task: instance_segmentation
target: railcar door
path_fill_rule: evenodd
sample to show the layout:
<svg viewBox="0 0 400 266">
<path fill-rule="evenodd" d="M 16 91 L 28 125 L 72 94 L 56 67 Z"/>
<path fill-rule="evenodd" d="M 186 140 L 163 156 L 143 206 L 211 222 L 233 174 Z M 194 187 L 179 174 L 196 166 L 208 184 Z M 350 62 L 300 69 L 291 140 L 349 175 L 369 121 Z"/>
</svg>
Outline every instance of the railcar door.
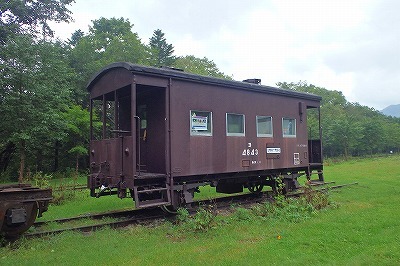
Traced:
<svg viewBox="0 0 400 266">
<path fill-rule="evenodd" d="M 147 107 L 146 103 L 141 105 L 137 106 L 137 115 L 138 122 L 137 124 L 139 137 L 138 135 L 137 152 L 137 170 L 139 173 L 148 171 L 147 170 Z"/>
<path fill-rule="evenodd" d="M 171 201 L 169 189 L 167 182 L 166 165 L 166 107 L 165 98 L 166 89 L 161 87 L 148 86 L 136 84 L 136 116 L 137 121 L 136 156 L 137 166 L 133 189 L 136 208 L 142 208 L 156 206 L 169 205 Z"/>
<path fill-rule="evenodd" d="M 141 85 L 137 85 L 136 107 L 136 113 L 139 120 L 138 133 L 140 136 L 137 140 L 137 157 L 138 171 L 152 173 L 166 173 L 165 148 L 165 121 L 166 116 L 165 111 L 165 88 Z"/>
</svg>

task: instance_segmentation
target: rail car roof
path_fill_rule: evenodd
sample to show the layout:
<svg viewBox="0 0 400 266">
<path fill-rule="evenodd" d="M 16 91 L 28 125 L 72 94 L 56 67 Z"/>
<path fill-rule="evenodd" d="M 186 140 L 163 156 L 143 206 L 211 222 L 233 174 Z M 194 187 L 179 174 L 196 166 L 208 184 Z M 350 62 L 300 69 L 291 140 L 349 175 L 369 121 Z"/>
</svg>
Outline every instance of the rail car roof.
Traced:
<svg viewBox="0 0 400 266">
<path fill-rule="evenodd" d="M 87 85 L 87 90 L 90 92 L 92 88 L 99 79 L 109 71 L 121 68 L 128 70 L 133 74 L 140 74 L 152 76 L 169 78 L 194 82 L 206 84 L 209 84 L 239 89 L 255 91 L 285 96 L 310 100 L 321 101 L 322 97 L 313 94 L 284 89 L 268 86 L 239 81 L 235 81 L 224 79 L 188 73 L 183 71 L 175 70 L 167 68 L 158 68 L 134 64 L 127 62 L 116 62 L 118 63 L 113 63 L 105 67 L 93 76 Z"/>
</svg>

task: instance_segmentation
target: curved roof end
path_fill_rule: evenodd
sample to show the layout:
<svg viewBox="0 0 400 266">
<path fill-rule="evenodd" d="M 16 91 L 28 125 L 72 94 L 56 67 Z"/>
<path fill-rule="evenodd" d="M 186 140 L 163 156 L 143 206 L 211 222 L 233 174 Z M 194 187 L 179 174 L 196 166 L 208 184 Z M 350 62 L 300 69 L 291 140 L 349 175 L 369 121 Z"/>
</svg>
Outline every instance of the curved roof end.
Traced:
<svg viewBox="0 0 400 266">
<path fill-rule="evenodd" d="M 89 92 L 93 84 L 94 83 L 105 74 L 111 70 L 117 68 L 124 68 L 128 70 L 131 70 L 132 66 L 132 64 L 127 62 L 117 62 L 108 65 L 93 75 L 89 82 L 87 83 L 86 88 Z"/>
</svg>

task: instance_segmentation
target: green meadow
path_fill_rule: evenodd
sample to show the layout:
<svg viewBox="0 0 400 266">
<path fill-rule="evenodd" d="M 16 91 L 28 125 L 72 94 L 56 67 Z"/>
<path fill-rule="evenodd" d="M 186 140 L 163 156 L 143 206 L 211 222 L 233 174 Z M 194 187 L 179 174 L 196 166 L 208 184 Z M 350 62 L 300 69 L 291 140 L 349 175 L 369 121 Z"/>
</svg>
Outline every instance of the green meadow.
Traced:
<svg viewBox="0 0 400 266">
<path fill-rule="evenodd" d="M 21 239 L 0 248 L 0 265 L 400 265 L 400 155 L 385 157 L 358 159 L 342 162 L 326 162 L 325 173 L 325 181 L 334 181 L 338 184 L 357 182 L 359 184 L 329 191 L 330 206 L 321 210 L 304 210 L 304 217 L 291 215 L 291 211 L 298 213 L 298 207 L 288 203 L 282 216 L 261 214 L 260 208 L 251 210 L 240 208 L 231 213 L 208 217 L 210 213 L 206 211 L 195 220 L 183 214 L 179 216 L 181 223 L 163 222 L 156 225 L 146 226 L 140 225 L 117 230 L 107 228 L 87 234 L 69 232 L 40 239 Z M 77 194 L 73 200 L 60 205 L 52 205 L 40 220 L 64 217 L 91 212 L 129 208 L 133 206 L 133 201 L 128 199 L 120 200 L 114 196 L 97 199 L 88 197 L 86 192 Z M 211 195 L 209 190 L 205 195 Z"/>
</svg>

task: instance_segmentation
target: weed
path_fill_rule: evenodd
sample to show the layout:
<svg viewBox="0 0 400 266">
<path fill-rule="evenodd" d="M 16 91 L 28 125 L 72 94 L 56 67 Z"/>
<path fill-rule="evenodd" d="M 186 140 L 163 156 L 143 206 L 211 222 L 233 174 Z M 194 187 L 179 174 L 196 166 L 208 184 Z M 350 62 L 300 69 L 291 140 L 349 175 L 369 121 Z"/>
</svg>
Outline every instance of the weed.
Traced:
<svg viewBox="0 0 400 266">
<path fill-rule="evenodd" d="M 312 205 L 316 210 L 320 210 L 324 208 L 331 207 L 336 207 L 336 204 L 329 199 L 330 191 L 329 189 L 324 191 L 317 191 L 313 190 L 309 184 L 306 184 L 304 188 L 304 198 L 308 204 Z"/>
<path fill-rule="evenodd" d="M 269 208 L 265 207 L 268 205 L 266 204 L 257 204 L 252 207 L 251 208 L 252 213 L 257 217 L 268 217 L 270 213 Z"/>
<path fill-rule="evenodd" d="M 211 205 L 210 207 L 200 208 L 196 213 L 193 218 L 192 223 L 192 227 L 195 231 L 199 231 L 203 232 L 207 231 L 212 228 L 216 225 L 216 214 Z"/>
<path fill-rule="evenodd" d="M 278 218 L 281 220 L 297 223 L 310 218 L 312 215 L 316 214 L 316 212 L 312 205 L 309 204 L 301 198 L 297 199 L 289 198 L 281 208 L 277 208 L 276 207 L 275 212 Z"/>
<path fill-rule="evenodd" d="M 60 185 L 53 190 L 53 198 L 52 203 L 56 205 L 60 205 L 68 201 L 74 200 L 76 196 L 76 190 L 72 188 L 68 188 L 67 186 L 62 183 L 60 183 Z"/>
<path fill-rule="evenodd" d="M 187 210 L 183 208 L 179 208 L 177 213 L 175 226 L 176 224 L 179 229 L 187 231 L 200 232 L 205 232 L 213 228 L 217 225 L 216 218 L 216 211 L 212 205 L 208 206 L 200 207 L 195 214 L 191 216 Z"/>
<path fill-rule="evenodd" d="M 254 219 L 254 216 L 255 212 L 250 209 L 248 209 L 241 207 L 237 207 L 233 215 L 233 217 L 235 220 L 244 221 L 250 221 Z"/>
<path fill-rule="evenodd" d="M 330 199 L 328 192 L 320 192 L 312 190 L 310 186 L 306 186 L 304 196 L 297 198 L 287 198 L 283 195 L 284 189 L 284 185 L 281 179 L 277 179 L 277 195 L 275 195 L 273 203 L 268 202 L 256 205 L 251 208 L 251 214 L 255 217 L 261 217 L 264 219 L 268 218 L 275 219 L 280 221 L 295 222 L 295 223 L 300 222 L 309 218 L 317 213 L 317 211 L 327 207 L 336 206 Z M 250 214 L 248 214 L 242 210 L 238 209 L 235 215 L 243 220 L 248 219 Z"/>
<path fill-rule="evenodd" d="M 33 176 L 29 177 L 33 180 L 36 187 L 45 188 L 51 187 L 50 186 L 50 182 L 52 178 L 52 175 L 50 174 L 43 174 L 43 172 L 39 171 L 40 172 L 36 172 Z"/>
<path fill-rule="evenodd" d="M 183 208 L 178 208 L 176 218 L 176 224 L 182 224 L 187 223 L 190 219 L 190 215 L 187 209 Z"/>
<path fill-rule="evenodd" d="M 0 235 L 0 247 L 4 247 L 7 243 L 7 242 L 6 238 L 2 235 Z"/>
</svg>

